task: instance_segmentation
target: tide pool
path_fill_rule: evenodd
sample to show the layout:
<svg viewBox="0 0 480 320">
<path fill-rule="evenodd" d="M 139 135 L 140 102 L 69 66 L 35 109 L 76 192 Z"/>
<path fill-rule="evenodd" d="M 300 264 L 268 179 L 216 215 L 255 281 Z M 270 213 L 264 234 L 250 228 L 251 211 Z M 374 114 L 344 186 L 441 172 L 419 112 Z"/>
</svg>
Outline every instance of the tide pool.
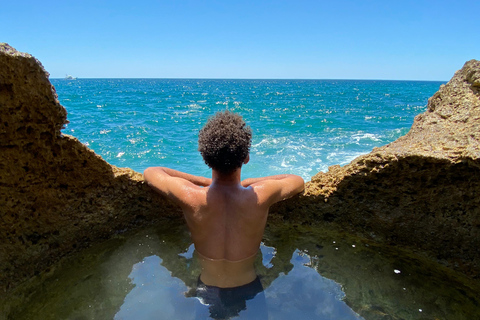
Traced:
<svg viewBox="0 0 480 320">
<path fill-rule="evenodd" d="M 263 286 L 268 318 L 277 320 L 304 319 L 355 320 L 400 319 L 445 319 L 466 320 L 477 319 L 480 315 L 478 290 L 467 285 L 464 278 L 443 267 L 401 251 L 362 240 L 337 231 L 285 225 L 274 227 L 268 227 L 255 266 Z M 195 257 L 186 226 L 179 220 L 119 235 L 85 250 L 52 267 L 48 275 L 39 276 L 35 288 L 24 293 L 30 298 L 29 303 L 11 311 L 10 319 L 53 319 L 101 319 L 130 320 L 169 319 L 211 319 L 208 308 L 195 295 L 195 288 L 201 269 Z M 246 309 L 233 319 L 256 319 L 255 299 L 247 300 Z"/>
</svg>

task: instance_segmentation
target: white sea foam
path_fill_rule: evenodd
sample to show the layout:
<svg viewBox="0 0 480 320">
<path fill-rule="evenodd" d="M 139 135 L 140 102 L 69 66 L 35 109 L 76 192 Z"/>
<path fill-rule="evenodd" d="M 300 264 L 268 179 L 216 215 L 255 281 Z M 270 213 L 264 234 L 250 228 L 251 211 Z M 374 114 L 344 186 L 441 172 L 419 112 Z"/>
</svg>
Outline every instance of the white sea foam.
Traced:
<svg viewBox="0 0 480 320">
<path fill-rule="evenodd" d="M 358 156 L 370 152 L 372 148 L 392 141 L 408 131 L 409 121 L 420 109 L 424 110 L 427 98 L 432 94 L 411 92 L 410 85 L 404 93 L 397 94 L 398 86 L 395 92 L 396 106 L 385 105 L 387 91 L 378 91 L 373 95 L 369 94 L 370 84 L 333 81 L 328 82 L 256 81 L 233 82 L 229 81 L 216 81 L 209 83 L 202 81 L 177 80 L 170 82 L 144 80 L 131 82 L 127 87 L 115 80 L 97 80 L 75 88 L 65 87 L 62 82 L 57 83 L 59 95 L 67 105 L 70 123 L 66 132 L 73 133 L 82 141 L 88 141 L 92 149 L 113 164 L 120 164 L 141 170 L 142 166 L 163 165 L 194 173 L 203 171 L 205 166 L 197 151 L 196 143 L 198 131 L 208 118 L 218 110 L 228 107 L 243 115 L 254 131 L 250 162 L 246 173 L 252 176 L 267 175 L 287 172 L 299 174 L 306 179 L 334 164 L 346 164 Z M 367 104 L 360 100 L 369 100 Z"/>
<path fill-rule="evenodd" d="M 361 140 L 365 140 L 380 141 L 379 135 L 370 133 L 359 133 L 352 135 L 351 138 L 353 141 L 360 142 Z"/>
<path fill-rule="evenodd" d="M 328 162 L 333 164 L 337 164 L 344 165 L 349 163 L 356 158 L 361 155 L 366 154 L 362 152 L 350 152 L 340 151 L 334 152 L 336 151 L 328 153 L 327 158 Z"/>
</svg>

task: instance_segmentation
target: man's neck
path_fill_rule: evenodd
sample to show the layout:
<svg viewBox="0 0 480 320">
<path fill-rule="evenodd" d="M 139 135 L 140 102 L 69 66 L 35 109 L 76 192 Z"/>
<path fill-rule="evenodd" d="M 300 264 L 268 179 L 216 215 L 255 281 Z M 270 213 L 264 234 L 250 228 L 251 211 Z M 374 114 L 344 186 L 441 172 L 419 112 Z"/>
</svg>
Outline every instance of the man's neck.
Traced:
<svg viewBox="0 0 480 320">
<path fill-rule="evenodd" d="M 239 185 L 241 182 L 241 168 L 239 168 L 230 174 L 223 174 L 215 170 L 212 170 L 212 184 L 215 183 L 215 184 L 224 185 Z"/>
</svg>

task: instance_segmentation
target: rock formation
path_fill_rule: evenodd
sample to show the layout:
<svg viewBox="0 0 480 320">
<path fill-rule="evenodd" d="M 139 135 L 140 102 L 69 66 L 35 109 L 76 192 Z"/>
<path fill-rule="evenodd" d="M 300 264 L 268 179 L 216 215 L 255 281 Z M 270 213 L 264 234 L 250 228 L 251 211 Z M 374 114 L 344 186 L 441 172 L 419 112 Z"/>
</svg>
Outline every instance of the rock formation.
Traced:
<svg viewBox="0 0 480 320">
<path fill-rule="evenodd" d="M 110 165 L 76 139 L 62 134 L 60 130 L 67 122 L 65 108 L 59 104 L 55 90 L 48 80 L 48 75 L 38 61 L 30 55 L 18 52 L 6 44 L 0 44 L 0 292 L 4 292 L 21 281 L 45 269 L 67 253 L 77 250 L 103 238 L 107 238 L 130 227 L 170 216 L 181 217 L 178 209 L 165 200 L 157 196 L 144 184 L 142 175 L 129 169 L 122 169 Z"/>
<path fill-rule="evenodd" d="M 341 228 L 361 236 L 410 249 L 441 261 L 449 266 L 475 277 L 479 277 L 480 170 L 480 62 L 472 60 L 430 99 L 426 113 L 417 116 L 410 132 L 396 141 L 356 159 L 344 167 L 332 166 L 327 173 L 318 173 L 307 186 L 305 194 L 278 204 L 271 210 L 270 223 L 285 222 Z M 65 255 L 130 228 L 156 222 L 161 224 L 161 219 L 180 219 L 181 215 L 178 208 L 154 193 L 143 182 L 142 175 L 129 169 L 111 166 L 73 137 L 63 135 L 60 130 L 67 121 L 65 109 L 59 104 L 55 91 L 40 63 L 30 55 L 18 52 L 7 44 L 0 45 L 0 292 L 6 293 L 30 277 L 46 269 Z"/>
</svg>

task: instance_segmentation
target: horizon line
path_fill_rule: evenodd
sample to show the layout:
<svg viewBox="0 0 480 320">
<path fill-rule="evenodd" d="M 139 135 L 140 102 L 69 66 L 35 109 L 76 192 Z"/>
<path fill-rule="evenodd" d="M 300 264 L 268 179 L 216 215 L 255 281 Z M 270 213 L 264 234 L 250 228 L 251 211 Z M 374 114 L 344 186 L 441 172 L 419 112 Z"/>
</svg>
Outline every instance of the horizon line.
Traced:
<svg viewBox="0 0 480 320">
<path fill-rule="evenodd" d="M 64 77 L 50 77 L 49 75 L 49 79 L 73 81 L 84 79 L 89 80 L 98 79 L 96 80 L 117 79 L 121 79 L 144 80 L 148 79 L 153 80 L 267 80 L 290 81 L 402 81 L 409 82 L 407 81 L 415 82 L 413 81 L 424 82 L 447 82 L 450 80 L 422 80 L 400 79 L 370 79 L 350 78 L 352 79 L 344 78 L 222 78 L 194 77 L 190 78 L 184 77 L 121 77 L 75 77 L 75 79 L 67 79 Z"/>
</svg>

